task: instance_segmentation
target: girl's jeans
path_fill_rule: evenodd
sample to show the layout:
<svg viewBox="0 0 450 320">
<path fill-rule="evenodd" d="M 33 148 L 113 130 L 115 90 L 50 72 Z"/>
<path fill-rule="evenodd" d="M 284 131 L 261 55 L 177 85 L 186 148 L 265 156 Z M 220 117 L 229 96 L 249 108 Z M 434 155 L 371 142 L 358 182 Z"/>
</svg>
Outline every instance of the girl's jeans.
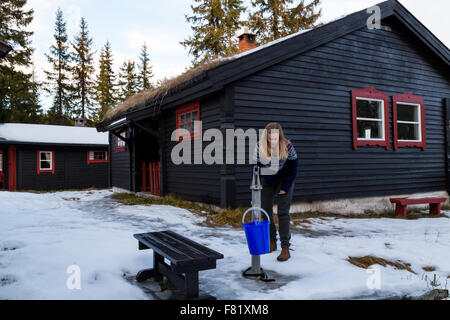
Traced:
<svg viewBox="0 0 450 320">
<path fill-rule="evenodd" d="M 283 181 L 274 184 L 267 182 L 262 179 L 261 205 L 264 210 L 266 210 L 270 218 L 270 236 L 272 240 L 276 241 L 277 237 L 277 232 L 273 217 L 273 208 L 274 200 L 277 200 L 278 208 L 279 231 L 281 244 L 281 247 L 289 247 L 291 238 L 290 227 L 290 217 L 289 212 L 293 194 L 294 184 L 293 182 L 287 194 L 279 195 L 280 188 Z"/>
</svg>

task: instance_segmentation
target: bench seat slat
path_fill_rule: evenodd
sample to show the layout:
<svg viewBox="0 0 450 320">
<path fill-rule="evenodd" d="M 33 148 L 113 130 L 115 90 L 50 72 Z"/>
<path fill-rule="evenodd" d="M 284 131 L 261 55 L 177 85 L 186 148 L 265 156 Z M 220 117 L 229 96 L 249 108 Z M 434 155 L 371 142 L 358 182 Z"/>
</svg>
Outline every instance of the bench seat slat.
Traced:
<svg viewBox="0 0 450 320">
<path fill-rule="evenodd" d="M 185 260 L 188 258 L 182 251 L 175 250 L 156 238 L 150 234 L 138 234 L 133 236 L 139 241 L 146 245 L 147 247 L 151 248 L 156 251 L 161 255 L 168 259 L 172 262 L 176 262 L 181 260 Z"/>
<path fill-rule="evenodd" d="M 184 243 L 174 238 L 169 234 L 165 232 L 160 232 L 155 234 L 154 233 L 154 237 L 161 241 L 166 246 L 170 248 L 174 251 L 181 252 L 184 254 L 185 258 L 179 260 L 195 260 L 208 258 L 202 252 L 194 249 L 190 247 Z"/>
<path fill-rule="evenodd" d="M 180 241 L 201 252 L 209 258 L 212 259 L 222 259 L 224 258 L 223 254 L 220 253 L 200 244 L 195 242 L 191 240 L 172 231 L 165 231 L 166 234 L 170 234 L 170 236 Z"/>
<path fill-rule="evenodd" d="M 139 242 L 144 244 L 145 246 L 153 249 L 166 258 L 175 264 L 181 264 L 192 263 L 196 264 L 207 263 L 212 260 L 222 259 L 223 255 L 200 244 L 186 238 L 171 231 L 164 231 L 162 232 L 155 232 L 139 234 L 135 234 L 134 236 Z"/>
</svg>

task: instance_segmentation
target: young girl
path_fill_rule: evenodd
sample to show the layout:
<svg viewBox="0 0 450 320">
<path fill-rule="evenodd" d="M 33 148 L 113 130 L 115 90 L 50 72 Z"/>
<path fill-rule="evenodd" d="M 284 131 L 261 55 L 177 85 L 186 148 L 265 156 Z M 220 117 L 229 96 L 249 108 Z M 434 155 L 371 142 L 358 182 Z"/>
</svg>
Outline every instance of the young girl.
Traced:
<svg viewBox="0 0 450 320">
<path fill-rule="evenodd" d="M 298 159 L 296 151 L 292 143 L 285 138 L 281 125 L 278 123 L 269 123 L 266 127 L 259 142 L 255 147 L 254 159 L 261 168 L 267 168 L 261 170 L 261 180 L 263 189 L 261 195 L 262 208 L 269 214 L 270 220 L 270 252 L 277 250 L 277 232 L 273 218 L 273 206 L 275 198 L 278 198 L 278 205 L 279 231 L 282 250 L 280 254 L 277 258 L 278 261 L 287 261 L 290 257 L 289 249 L 291 236 L 290 231 L 290 217 L 289 213 L 294 186 L 294 181 L 297 174 Z M 267 172 L 271 161 L 278 161 L 279 166 L 277 171 Z"/>
</svg>

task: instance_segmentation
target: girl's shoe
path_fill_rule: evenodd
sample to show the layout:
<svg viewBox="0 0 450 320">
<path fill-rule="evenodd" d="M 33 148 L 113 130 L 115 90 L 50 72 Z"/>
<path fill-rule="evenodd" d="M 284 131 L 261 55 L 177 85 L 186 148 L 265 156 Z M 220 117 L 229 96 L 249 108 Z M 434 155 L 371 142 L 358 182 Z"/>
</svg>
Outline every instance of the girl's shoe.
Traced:
<svg viewBox="0 0 450 320">
<path fill-rule="evenodd" d="M 289 247 L 283 247 L 280 254 L 277 258 L 278 261 L 286 261 L 290 258 Z"/>
</svg>

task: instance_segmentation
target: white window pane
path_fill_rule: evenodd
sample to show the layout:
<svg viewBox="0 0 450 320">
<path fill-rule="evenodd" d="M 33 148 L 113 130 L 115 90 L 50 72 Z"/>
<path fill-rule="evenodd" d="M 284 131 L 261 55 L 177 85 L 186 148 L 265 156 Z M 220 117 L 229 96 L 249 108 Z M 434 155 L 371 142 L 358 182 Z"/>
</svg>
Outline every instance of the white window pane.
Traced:
<svg viewBox="0 0 450 320">
<path fill-rule="evenodd" d="M 419 122 L 419 115 L 418 111 L 419 109 L 417 105 L 409 105 L 405 104 L 397 103 L 397 120 L 400 121 Z"/>
<path fill-rule="evenodd" d="M 357 122 L 358 138 L 363 139 L 382 139 L 383 137 L 383 129 L 382 122 L 376 121 L 372 121 L 358 120 Z"/>
<path fill-rule="evenodd" d="M 420 128 L 418 124 L 410 124 L 398 123 L 398 139 L 401 140 L 411 140 L 415 141 L 420 140 L 419 130 Z"/>
<path fill-rule="evenodd" d="M 370 100 L 372 101 L 364 100 L 357 100 L 357 117 L 360 118 L 378 119 L 382 119 L 383 118 L 382 113 L 382 106 L 381 108 L 382 103 L 380 101 L 376 101 Z"/>
<path fill-rule="evenodd" d="M 94 160 L 94 152 L 90 151 L 92 152 L 89 152 L 89 160 Z"/>
<path fill-rule="evenodd" d="M 43 169 L 51 169 L 51 162 L 42 160 L 40 162 L 40 168 Z"/>
<path fill-rule="evenodd" d="M 49 152 L 41 152 L 40 155 L 40 160 L 51 160 L 51 153 Z"/>
</svg>

